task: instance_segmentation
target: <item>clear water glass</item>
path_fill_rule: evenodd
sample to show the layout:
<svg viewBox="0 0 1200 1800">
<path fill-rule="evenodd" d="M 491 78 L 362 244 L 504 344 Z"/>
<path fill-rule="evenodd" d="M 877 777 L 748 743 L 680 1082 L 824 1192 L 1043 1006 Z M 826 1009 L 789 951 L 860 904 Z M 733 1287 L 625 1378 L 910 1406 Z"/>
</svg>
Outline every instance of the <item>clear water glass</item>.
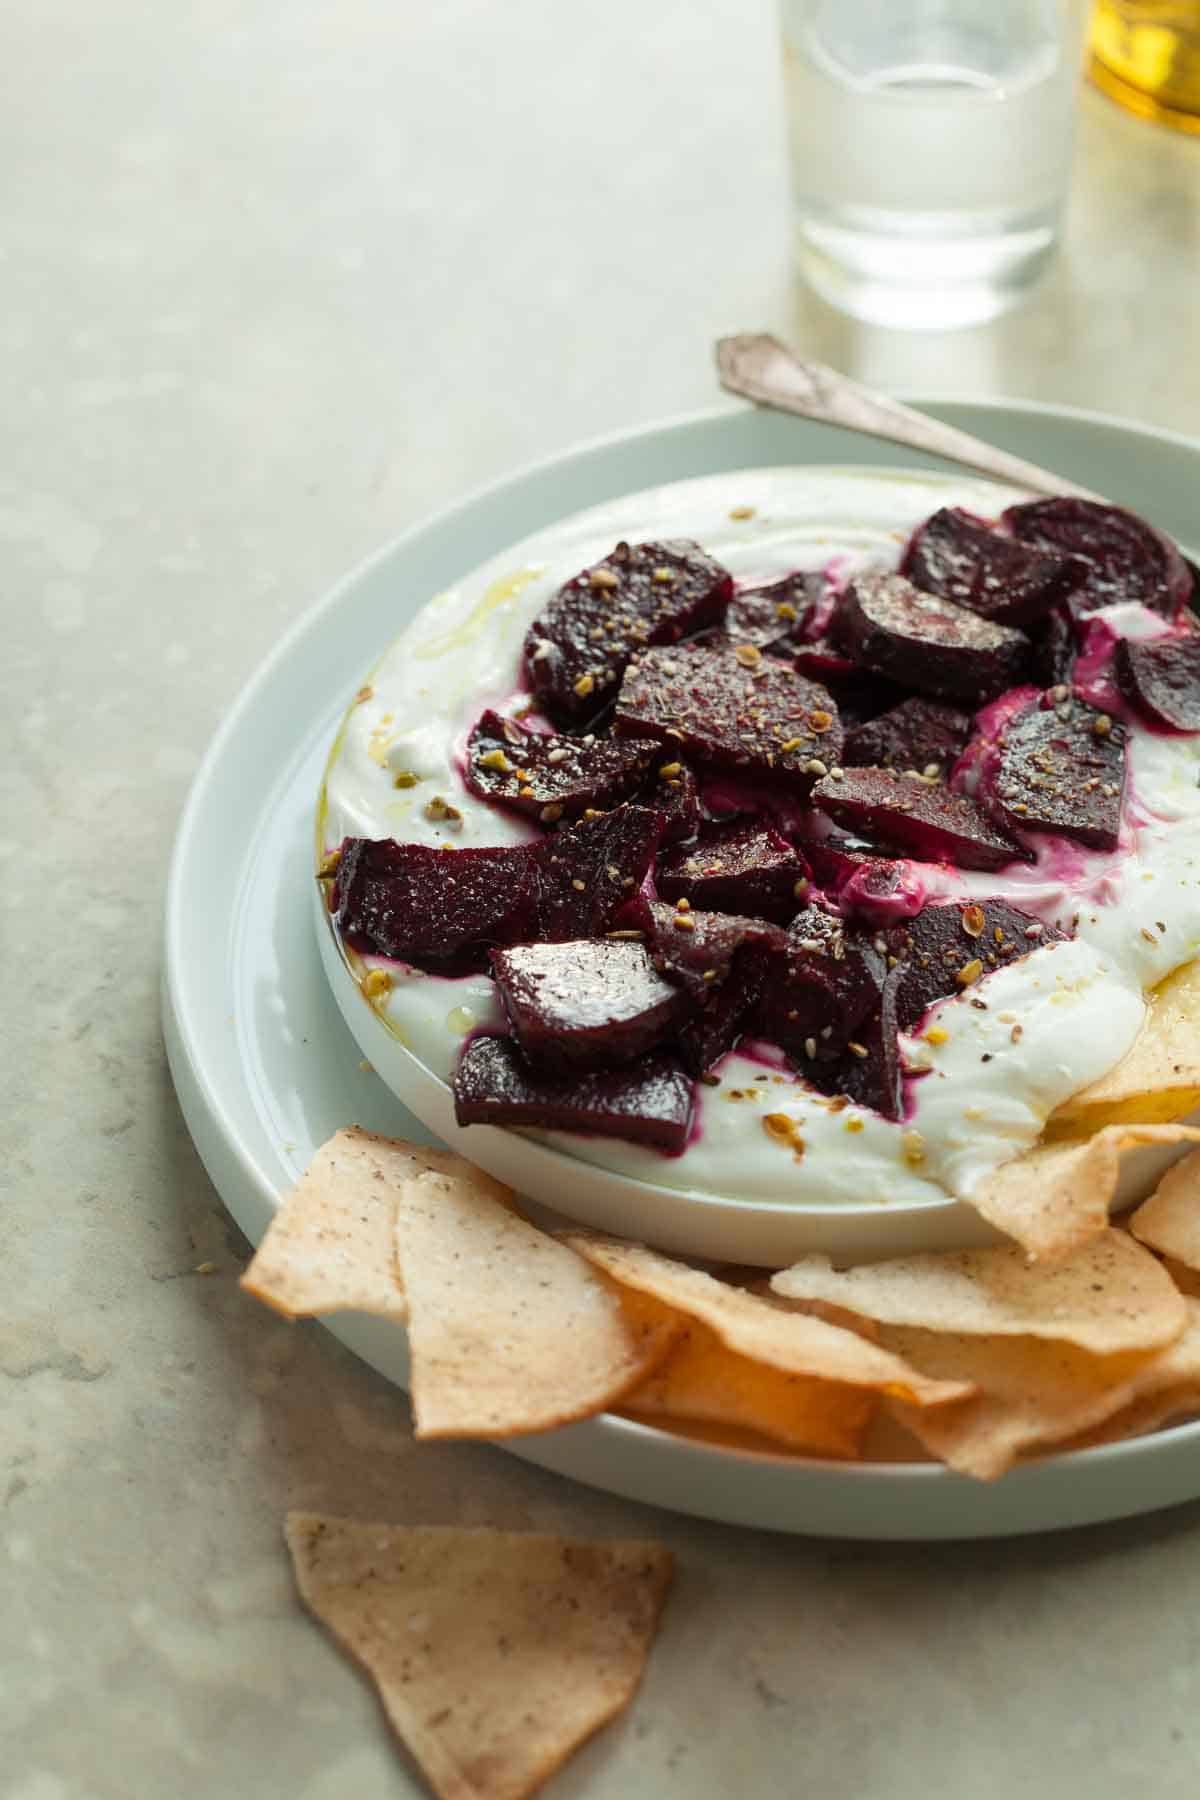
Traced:
<svg viewBox="0 0 1200 1800">
<path fill-rule="evenodd" d="M 1083 64 L 1085 0 L 781 0 L 790 164 L 799 260 L 806 279 L 825 299 L 856 317 L 896 327 L 936 329 L 968 325 L 992 317 L 1023 296 L 1047 264 L 1057 244 L 1068 183 L 1074 109 Z"/>
</svg>

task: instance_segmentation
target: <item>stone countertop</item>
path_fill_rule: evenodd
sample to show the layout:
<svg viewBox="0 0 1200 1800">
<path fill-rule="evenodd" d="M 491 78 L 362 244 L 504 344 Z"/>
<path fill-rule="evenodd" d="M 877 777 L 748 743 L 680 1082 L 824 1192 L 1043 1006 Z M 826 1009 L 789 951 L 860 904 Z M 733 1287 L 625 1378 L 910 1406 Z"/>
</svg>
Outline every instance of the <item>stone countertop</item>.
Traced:
<svg viewBox="0 0 1200 1800">
<path fill-rule="evenodd" d="M 1069 239 L 1052 277 L 1023 308 L 989 327 L 941 338 L 856 327 L 798 291 L 790 271 L 774 20 L 767 0 L 585 6 L 218 0 L 186 9 L 126 0 L 17 0 L 7 18 L 1 164 L 7 172 L 0 538 L 5 546 L 3 756 L 7 1029 L 2 1036 L 5 1311 L 0 1334 L 0 1800 L 390 1799 L 419 1791 L 367 1688 L 296 1605 L 279 1532 L 288 1503 L 400 1519 L 661 1535 L 678 1550 L 681 1576 L 635 1709 L 571 1763 L 553 1792 L 599 1799 L 820 1791 L 827 1800 L 922 1800 L 932 1794 L 1190 1798 L 1200 1772 L 1200 1503 L 1142 1521 L 1014 1542 L 904 1548 L 779 1539 L 657 1513 L 578 1488 L 485 1447 L 412 1445 L 405 1401 L 315 1326 L 286 1327 L 237 1291 L 247 1249 L 200 1168 L 175 1105 L 156 1020 L 162 886 L 172 833 L 197 758 L 243 681 L 294 616 L 375 545 L 472 486 L 584 437 L 713 403 L 709 342 L 728 329 L 771 327 L 864 380 L 916 391 L 1004 394 L 1086 405 L 1187 432 L 1200 427 L 1195 288 L 1200 236 L 1200 145 L 1137 123 L 1085 92 Z"/>
</svg>

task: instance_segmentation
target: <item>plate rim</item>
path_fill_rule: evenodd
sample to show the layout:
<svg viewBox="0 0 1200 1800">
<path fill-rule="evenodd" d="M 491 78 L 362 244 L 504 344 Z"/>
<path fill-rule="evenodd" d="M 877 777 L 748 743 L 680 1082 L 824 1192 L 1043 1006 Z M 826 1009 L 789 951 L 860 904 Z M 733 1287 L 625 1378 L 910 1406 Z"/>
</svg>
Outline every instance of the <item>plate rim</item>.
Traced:
<svg viewBox="0 0 1200 1800">
<path fill-rule="evenodd" d="M 731 402 L 603 433 L 531 460 L 458 496 L 371 550 L 304 609 L 253 668 L 222 717 L 192 778 L 172 845 L 163 901 L 162 1006 L 168 1057 L 188 1127 L 208 1165 L 191 1113 L 198 1099 L 209 1111 L 214 1129 L 242 1175 L 269 1209 L 277 1205 L 281 1192 L 237 1129 L 232 1129 L 204 1065 L 195 1026 L 183 1001 L 180 973 L 188 862 L 210 786 L 229 746 L 282 662 L 342 604 L 346 594 L 415 542 L 505 493 L 611 451 L 740 419 L 747 410 Z M 684 1464 L 730 1471 L 764 1468 L 876 1489 L 884 1496 L 902 1488 L 919 1493 L 953 1488 L 973 1492 L 978 1485 L 937 1463 L 845 1463 L 728 1447 L 663 1432 L 650 1425 L 607 1413 L 581 1425 L 634 1447 L 647 1440 L 658 1450 L 669 1445 Z M 1200 438 L 1092 409 L 1000 396 L 979 398 L 937 391 L 908 400 L 919 408 L 953 407 L 998 414 L 1015 412 L 1128 434 L 1195 456 L 1200 455 Z M 1199 1420 L 1142 1438 L 1049 1455 L 1005 1476 L 1004 1486 L 1036 1481 L 1041 1473 L 1117 1465 L 1161 1453 L 1165 1459 L 1189 1445 L 1200 1447 Z M 1035 1524 L 967 1526 L 960 1535 L 996 1535 L 1048 1526 Z M 355 1334 L 324 1315 L 320 1320 L 345 1342 Z M 546 1436 L 545 1440 L 579 1435 L 580 1425 Z M 798 1522 L 780 1529 L 832 1531 Z M 520 1440 L 501 1446 L 522 1454 Z M 553 1456 L 546 1456 L 544 1466 L 559 1467 Z M 372 1364 L 376 1358 L 350 1344 Z M 185 1097 L 185 1083 L 196 1091 Z"/>
</svg>

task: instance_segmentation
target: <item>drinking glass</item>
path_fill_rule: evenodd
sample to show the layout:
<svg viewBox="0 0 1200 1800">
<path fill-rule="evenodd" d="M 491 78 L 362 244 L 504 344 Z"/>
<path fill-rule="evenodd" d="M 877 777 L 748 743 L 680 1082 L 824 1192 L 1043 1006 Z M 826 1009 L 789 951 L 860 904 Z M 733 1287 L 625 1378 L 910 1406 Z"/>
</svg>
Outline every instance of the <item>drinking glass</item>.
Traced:
<svg viewBox="0 0 1200 1800">
<path fill-rule="evenodd" d="M 791 180 L 800 266 L 813 288 L 845 312 L 883 325 L 936 329 L 976 323 L 997 314 L 1024 294 L 1051 258 L 1057 240 L 1068 182 L 1074 108 L 1083 65 L 1085 0 L 781 0 Z"/>
</svg>

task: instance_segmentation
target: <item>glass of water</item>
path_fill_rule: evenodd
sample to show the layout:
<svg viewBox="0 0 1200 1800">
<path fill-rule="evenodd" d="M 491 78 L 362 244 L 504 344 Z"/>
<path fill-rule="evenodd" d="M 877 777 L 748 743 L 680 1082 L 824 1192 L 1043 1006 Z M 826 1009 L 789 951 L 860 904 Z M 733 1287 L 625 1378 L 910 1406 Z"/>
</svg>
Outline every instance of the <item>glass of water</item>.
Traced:
<svg viewBox="0 0 1200 1800">
<path fill-rule="evenodd" d="M 883 325 L 934 329 L 966 325 L 990 318 L 1021 297 L 1049 261 L 1057 239 L 1067 186 L 1074 106 L 1083 66 L 1085 0 L 781 0 L 790 163 L 801 268 L 816 292 L 849 314 Z"/>
</svg>

